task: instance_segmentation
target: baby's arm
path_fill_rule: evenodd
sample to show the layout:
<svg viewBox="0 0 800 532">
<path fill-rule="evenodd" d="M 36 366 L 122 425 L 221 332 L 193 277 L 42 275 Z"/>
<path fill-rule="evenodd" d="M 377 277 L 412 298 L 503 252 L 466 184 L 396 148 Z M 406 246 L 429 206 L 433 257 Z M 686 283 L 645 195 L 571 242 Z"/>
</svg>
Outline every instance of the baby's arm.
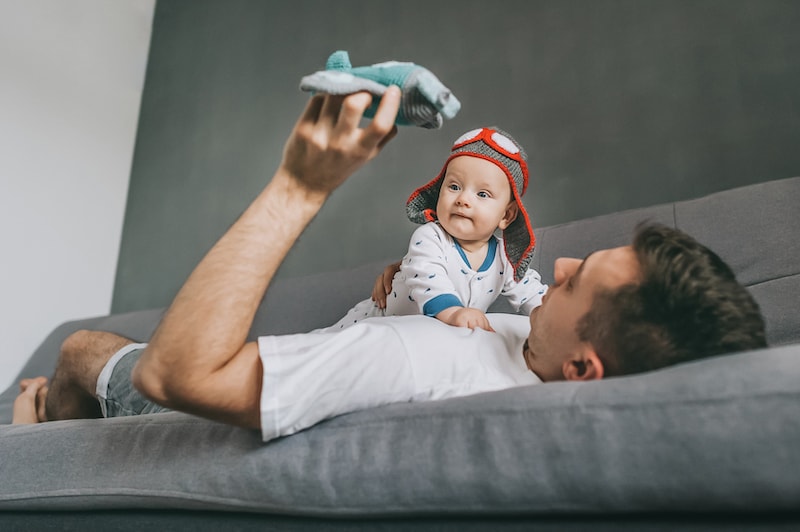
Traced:
<svg viewBox="0 0 800 532">
<path fill-rule="evenodd" d="M 535 308 L 542 304 L 542 299 L 548 288 L 545 284 L 542 283 L 540 274 L 535 270 L 529 269 L 523 278 L 518 282 L 513 280 L 513 276 L 508 279 L 505 283 L 502 293 L 508 300 L 511 305 L 516 311 L 520 311 L 527 315 Z"/>
</svg>

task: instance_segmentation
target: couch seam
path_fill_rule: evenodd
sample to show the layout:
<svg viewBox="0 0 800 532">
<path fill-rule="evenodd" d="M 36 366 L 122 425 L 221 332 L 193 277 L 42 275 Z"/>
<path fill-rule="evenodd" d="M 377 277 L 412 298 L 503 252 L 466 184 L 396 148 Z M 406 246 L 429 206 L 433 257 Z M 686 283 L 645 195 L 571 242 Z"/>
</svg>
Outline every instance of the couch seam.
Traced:
<svg viewBox="0 0 800 532">
<path fill-rule="evenodd" d="M 769 283 L 774 281 L 778 281 L 791 278 L 800 276 L 800 272 L 797 272 L 775 277 L 746 285 L 747 288 L 755 287 L 760 285 Z"/>
</svg>

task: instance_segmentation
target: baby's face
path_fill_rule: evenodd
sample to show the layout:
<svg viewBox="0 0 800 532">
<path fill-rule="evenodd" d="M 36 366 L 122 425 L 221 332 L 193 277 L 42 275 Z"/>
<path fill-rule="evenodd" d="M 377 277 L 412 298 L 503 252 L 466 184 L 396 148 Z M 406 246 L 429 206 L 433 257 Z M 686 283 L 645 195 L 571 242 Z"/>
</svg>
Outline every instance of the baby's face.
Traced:
<svg viewBox="0 0 800 532">
<path fill-rule="evenodd" d="M 449 163 L 440 189 L 436 212 L 440 225 L 462 244 L 483 241 L 487 241 L 497 228 L 504 229 L 511 223 L 516 215 L 516 204 L 512 199 L 508 177 L 496 164 L 484 159 L 468 155 L 464 155 L 455 158 Z"/>
</svg>

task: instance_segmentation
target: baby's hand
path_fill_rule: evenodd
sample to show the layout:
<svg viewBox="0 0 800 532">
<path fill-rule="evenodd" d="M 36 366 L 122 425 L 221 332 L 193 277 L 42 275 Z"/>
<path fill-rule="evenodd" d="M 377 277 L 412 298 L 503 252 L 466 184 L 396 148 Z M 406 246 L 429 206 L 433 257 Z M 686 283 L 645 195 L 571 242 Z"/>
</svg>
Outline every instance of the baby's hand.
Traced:
<svg viewBox="0 0 800 532">
<path fill-rule="evenodd" d="M 400 269 L 400 261 L 386 266 L 381 274 L 377 277 L 372 290 L 372 299 L 380 309 L 385 309 L 387 295 L 392 291 L 392 283 L 394 276 Z"/>
<path fill-rule="evenodd" d="M 451 307 L 442 311 L 436 315 L 437 319 L 452 326 L 461 327 L 466 327 L 471 329 L 480 328 L 491 332 L 495 332 L 491 326 L 487 317 L 483 312 L 475 308 L 455 307 Z"/>
</svg>

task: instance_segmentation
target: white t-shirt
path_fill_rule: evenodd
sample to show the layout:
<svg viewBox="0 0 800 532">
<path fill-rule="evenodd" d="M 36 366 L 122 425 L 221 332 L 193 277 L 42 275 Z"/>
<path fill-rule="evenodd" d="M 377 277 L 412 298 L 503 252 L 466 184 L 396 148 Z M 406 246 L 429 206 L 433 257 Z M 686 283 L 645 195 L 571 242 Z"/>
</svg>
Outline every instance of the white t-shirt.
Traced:
<svg viewBox="0 0 800 532">
<path fill-rule="evenodd" d="M 262 436 L 264 441 L 291 434 L 334 416 L 390 403 L 427 401 L 467 395 L 539 383 L 540 379 L 528 369 L 522 355 L 522 345 L 529 332 L 528 317 L 509 314 L 488 314 L 489 320 L 496 332 L 450 326 L 426 316 L 408 316 L 367 319 L 339 331 L 324 330 L 303 334 L 260 337 L 258 341 L 263 370 L 261 405 Z"/>
</svg>

